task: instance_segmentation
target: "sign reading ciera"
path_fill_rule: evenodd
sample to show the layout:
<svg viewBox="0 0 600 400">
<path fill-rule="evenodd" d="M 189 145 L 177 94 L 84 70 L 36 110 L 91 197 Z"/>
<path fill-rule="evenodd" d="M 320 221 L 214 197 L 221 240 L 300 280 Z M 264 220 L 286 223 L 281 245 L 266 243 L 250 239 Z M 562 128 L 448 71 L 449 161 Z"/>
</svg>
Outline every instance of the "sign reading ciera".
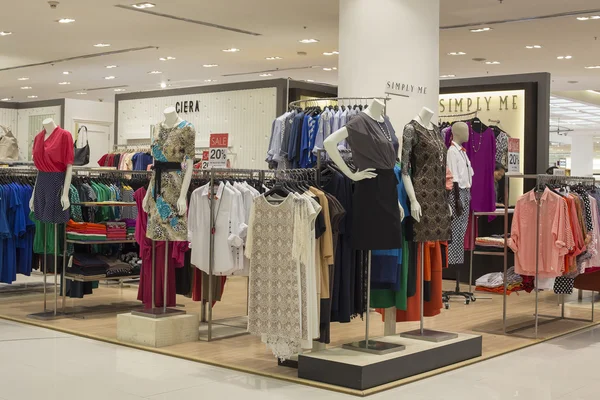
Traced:
<svg viewBox="0 0 600 400">
<path fill-rule="evenodd" d="M 385 91 L 386 94 L 390 94 L 406 96 L 412 94 L 418 94 L 427 95 L 427 86 L 422 86 L 399 82 L 387 81 Z"/>
<path fill-rule="evenodd" d="M 499 95 L 499 107 L 492 109 L 492 105 L 495 103 L 493 96 L 482 97 L 478 96 L 473 98 L 459 98 L 439 99 L 439 113 L 442 114 L 447 112 L 451 113 L 460 112 L 465 112 L 498 111 L 518 110 L 518 95 L 506 96 Z"/>
<path fill-rule="evenodd" d="M 200 101 L 196 100 L 195 102 L 193 101 L 186 101 L 176 102 L 175 108 L 177 113 L 188 113 L 199 112 L 200 110 Z"/>
</svg>

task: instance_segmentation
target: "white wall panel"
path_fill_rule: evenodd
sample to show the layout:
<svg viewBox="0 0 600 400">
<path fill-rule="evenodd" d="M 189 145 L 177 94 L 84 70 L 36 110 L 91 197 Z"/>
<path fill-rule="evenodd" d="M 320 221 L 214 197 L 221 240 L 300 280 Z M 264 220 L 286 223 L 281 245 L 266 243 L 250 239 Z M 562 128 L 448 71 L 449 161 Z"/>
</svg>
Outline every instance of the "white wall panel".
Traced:
<svg viewBox="0 0 600 400">
<path fill-rule="evenodd" d="M 266 168 L 265 158 L 269 142 L 272 123 L 276 116 L 276 88 L 254 89 L 212 93 L 119 101 L 117 139 L 119 144 L 127 144 L 128 140 L 149 138 L 151 126 L 165 119 L 163 114 L 164 108 L 186 101 L 199 102 L 199 112 L 180 113 L 181 117 L 194 125 L 197 132 L 196 147 L 208 147 L 209 133 L 230 133 L 231 152 L 236 154 L 231 157 L 233 168 Z"/>
<path fill-rule="evenodd" d="M 18 113 L 16 109 L 12 109 L 0 108 L 0 124 L 8 128 L 12 131 L 15 136 L 17 135 Z"/>
</svg>

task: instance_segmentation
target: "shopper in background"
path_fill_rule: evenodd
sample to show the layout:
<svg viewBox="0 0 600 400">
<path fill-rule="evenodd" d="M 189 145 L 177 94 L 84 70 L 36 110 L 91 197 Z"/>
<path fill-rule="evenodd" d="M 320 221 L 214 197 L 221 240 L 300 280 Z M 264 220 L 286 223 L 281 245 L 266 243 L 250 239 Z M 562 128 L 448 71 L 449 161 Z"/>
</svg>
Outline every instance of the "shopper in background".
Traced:
<svg viewBox="0 0 600 400">
<path fill-rule="evenodd" d="M 494 180 L 494 184 L 496 196 L 496 207 L 504 207 L 503 200 L 503 196 L 499 191 L 499 182 L 504 178 L 506 170 L 504 166 L 501 163 L 497 162 L 495 163 Z"/>
</svg>

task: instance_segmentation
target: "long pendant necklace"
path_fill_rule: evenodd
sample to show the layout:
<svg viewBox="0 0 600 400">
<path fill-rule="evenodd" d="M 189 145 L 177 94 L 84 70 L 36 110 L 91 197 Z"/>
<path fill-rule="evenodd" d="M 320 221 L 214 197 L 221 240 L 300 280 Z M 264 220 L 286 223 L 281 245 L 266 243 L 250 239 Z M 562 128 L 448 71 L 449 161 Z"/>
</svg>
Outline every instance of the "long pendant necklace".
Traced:
<svg viewBox="0 0 600 400">
<path fill-rule="evenodd" d="M 377 123 L 384 136 L 387 140 L 391 142 L 393 141 L 392 138 L 391 134 L 387 131 L 387 126 L 384 130 L 385 122 L 382 123 L 382 122 L 377 121 Z"/>
<path fill-rule="evenodd" d="M 427 133 L 426 137 L 428 138 L 429 142 L 431 142 L 436 148 L 440 165 L 442 165 L 444 160 L 445 146 L 441 141 L 441 137 L 436 137 L 435 129 L 430 130 L 423 125 L 419 124 Z M 419 115 L 418 117 L 421 121 L 423 123 L 421 116 Z"/>
<path fill-rule="evenodd" d="M 471 145 L 475 153 L 479 152 L 481 148 L 483 136 L 483 132 L 479 134 L 479 145 L 477 149 L 475 149 L 474 140 L 471 141 Z M 475 131 L 473 131 L 472 136 L 475 136 Z"/>
</svg>

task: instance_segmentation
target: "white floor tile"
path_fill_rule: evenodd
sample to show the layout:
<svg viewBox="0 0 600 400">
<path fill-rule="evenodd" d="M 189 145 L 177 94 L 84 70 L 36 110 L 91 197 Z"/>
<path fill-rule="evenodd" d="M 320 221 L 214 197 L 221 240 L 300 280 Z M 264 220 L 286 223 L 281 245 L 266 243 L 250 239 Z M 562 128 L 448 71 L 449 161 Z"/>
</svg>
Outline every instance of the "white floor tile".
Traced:
<svg viewBox="0 0 600 400">
<path fill-rule="evenodd" d="M 0 320 L 0 360 L 11 360 L 0 362 L 0 400 L 43 398 L 47 400 L 105 400 L 175 400 L 213 396 L 221 399 L 266 400 L 340 400 L 354 397 L 337 393 L 206 365 L 59 333 L 44 329 Z M 396 400 L 402 398 L 414 400 L 485 400 L 521 398 L 528 400 L 596 400 L 600 391 L 600 381 L 594 368 L 600 358 L 600 328 L 572 335 L 385 392 L 369 397 L 375 400 Z"/>
</svg>

